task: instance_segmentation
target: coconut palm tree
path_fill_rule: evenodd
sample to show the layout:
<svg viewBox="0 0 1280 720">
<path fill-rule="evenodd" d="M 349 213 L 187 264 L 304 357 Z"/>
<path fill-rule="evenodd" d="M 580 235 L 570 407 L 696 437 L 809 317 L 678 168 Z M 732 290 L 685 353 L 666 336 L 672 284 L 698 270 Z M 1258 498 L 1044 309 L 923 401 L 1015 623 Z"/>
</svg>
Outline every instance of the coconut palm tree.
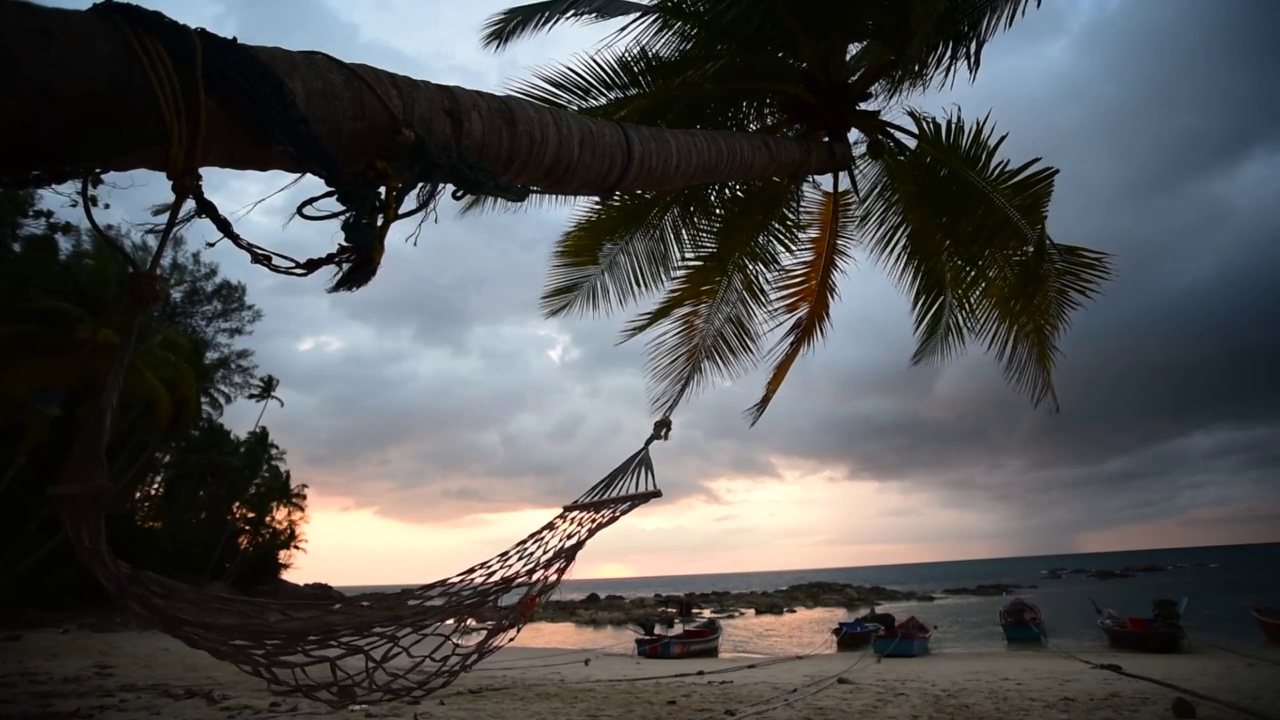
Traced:
<svg viewBox="0 0 1280 720">
<path fill-rule="evenodd" d="M 276 401 L 283 409 L 284 405 L 283 400 L 275 394 L 280 384 L 279 378 L 271 374 L 266 374 L 259 377 L 256 386 L 245 398 L 251 401 L 261 403 L 262 407 L 253 427 L 253 430 L 257 430 L 260 424 L 266 409 L 270 401 Z"/>
<path fill-rule="evenodd" d="M 290 93 L 318 143 L 332 154 L 335 166 L 347 170 L 365 167 L 400 130 L 371 85 L 405 109 L 405 122 L 434 147 L 459 150 L 498 179 L 558 193 L 597 194 L 610 190 L 671 189 L 704 182 L 827 172 L 848 162 L 819 142 L 733 133 L 629 128 L 508 97 L 422 81 L 359 65 L 356 72 L 329 56 L 270 47 L 249 46 Z M 0 108 L 0 179 L 30 175 L 77 177 L 84 171 L 168 170 L 167 135 L 151 87 L 127 37 L 107 12 L 53 8 L 23 1 L 0 3 L 0 43 L 9 58 L 23 60 L 4 71 L 6 99 Z M 199 165 L 242 170 L 309 172 L 309 168 L 271 134 L 280 128 L 262 125 L 251 112 L 228 109 L 237 99 L 261 100 L 271 92 L 270 82 L 227 95 L 224 105 L 210 111 Z M 76 108 L 113 108 L 86 125 Z M 186 43 L 188 33 L 176 33 Z"/>
<path fill-rule="evenodd" d="M 759 401 L 746 412 L 752 423 L 761 419 L 797 359 L 825 337 L 843 273 L 858 253 L 880 264 L 911 300 L 917 342 L 912 364 L 953 359 L 970 340 L 980 343 L 1002 363 L 1007 381 L 1037 404 L 1058 405 L 1053 380 L 1059 340 L 1077 311 L 1111 275 L 1107 254 L 1052 240 L 1046 225 L 1057 170 L 1033 160 L 1015 165 L 1000 155 L 1003 141 L 988 118 L 936 117 L 904 104 L 915 94 L 952 83 L 963 70 L 976 75 L 986 43 L 1026 12 L 1031 0 L 868 0 L 848 3 L 776 2 L 769 0 L 551 0 L 513 7 L 490 18 L 481 42 L 493 50 L 564 23 L 628 19 L 596 52 L 536 70 L 512 88 L 515 95 L 558 109 L 625 123 L 738 131 L 829 143 L 853 159 L 818 182 L 795 177 L 692 187 L 673 193 L 635 192 L 581 203 L 557 246 L 541 304 L 547 316 L 612 312 L 658 294 L 656 306 L 635 318 L 623 331 L 621 341 L 647 335 L 652 403 L 667 414 L 687 396 L 714 381 L 734 379 L 766 356 L 772 366 Z M 468 210 L 502 205 L 500 199 L 474 198 Z"/>
</svg>

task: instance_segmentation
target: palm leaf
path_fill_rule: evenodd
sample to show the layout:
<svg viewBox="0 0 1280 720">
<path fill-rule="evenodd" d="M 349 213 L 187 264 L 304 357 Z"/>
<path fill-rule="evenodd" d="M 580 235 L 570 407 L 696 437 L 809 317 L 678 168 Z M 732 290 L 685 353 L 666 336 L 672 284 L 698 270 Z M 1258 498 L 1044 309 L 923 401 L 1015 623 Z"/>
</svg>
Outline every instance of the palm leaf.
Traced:
<svg viewBox="0 0 1280 720">
<path fill-rule="evenodd" d="M 482 28 L 481 47 L 495 51 L 502 51 L 515 41 L 539 33 L 548 31 L 558 25 L 568 23 L 593 24 L 632 15 L 653 13 L 653 6 L 628 0 L 545 0 L 506 9 L 489 17 Z"/>
<path fill-rule="evenodd" d="M 910 296 L 918 341 L 912 363 L 949 360 L 960 352 L 967 338 L 979 339 L 1003 363 L 1006 380 L 1038 406 L 1047 400 L 1057 406 L 1052 374 L 1059 355 L 1058 341 L 1070 324 L 1070 315 L 1095 295 L 1110 275 L 1109 254 L 1052 242 L 1045 227 L 1057 169 L 1039 165 L 1039 158 L 1016 166 L 998 156 L 1006 136 L 997 137 L 987 118 L 968 124 L 958 112 L 941 120 L 910 110 L 916 145 L 902 153 L 887 149 L 864 184 L 867 189 L 866 212 L 860 223 L 872 255 Z"/>
<path fill-rule="evenodd" d="M 734 379 L 755 365 L 769 307 L 769 280 L 779 272 L 781 256 L 793 248 L 798 231 L 798 193 L 793 184 L 783 181 L 716 185 L 715 211 L 708 217 L 689 254 L 675 272 L 671 285 L 657 306 L 628 322 L 619 338 L 622 343 L 651 331 L 652 335 L 646 345 L 651 404 L 655 412 L 668 416 L 681 402 L 714 382 Z"/>
<path fill-rule="evenodd" d="M 622 122 L 669 127 L 756 131 L 782 117 L 780 96 L 803 94 L 803 90 L 791 89 L 799 81 L 799 73 L 793 64 L 772 56 L 733 57 L 724 53 L 692 52 L 667 57 L 644 47 L 626 46 L 600 50 L 589 55 L 577 55 L 562 63 L 553 63 L 533 69 L 530 77 L 509 85 L 510 94 L 551 107 Z"/>
<path fill-rule="evenodd" d="M 573 205 L 582 200 L 582 196 L 553 194 L 535 192 L 523 201 L 513 202 L 494 196 L 479 194 L 474 195 L 468 194 L 459 204 L 456 215 L 463 217 L 490 212 L 517 212 L 522 210 L 549 209 Z"/>
<path fill-rule="evenodd" d="M 680 260 L 702 232 L 702 218 L 714 210 L 715 195 L 710 186 L 697 186 L 669 193 L 629 193 L 590 203 L 576 212 L 569 229 L 560 238 L 553 253 L 541 303 L 542 312 L 548 317 L 570 314 L 592 315 L 624 308 L 664 288 Z"/>
<path fill-rule="evenodd" d="M 892 20 L 882 17 L 876 27 L 873 40 L 858 49 L 855 62 L 865 64 L 868 57 L 887 52 L 894 59 L 876 84 L 881 102 L 889 102 L 906 94 L 925 91 L 931 88 L 941 89 L 953 83 L 962 68 L 967 70 L 971 79 L 977 76 L 985 46 L 999 33 L 1010 28 L 1033 4 L 1038 8 L 1043 0 L 918 0 L 912 3 L 902 3 L 890 11 L 898 17 Z"/>
<path fill-rule="evenodd" d="M 775 306 L 773 313 L 779 325 L 787 324 L 787 328 L 771 352 L 773 367 L 761 398 L 745 413 L 752 425 L 758 422 L 771 403 L 797 359 L 812 347 L 829 329 L 831 308 L 839 295 L 838 282 L 852 255 L 855 239 L 853 232 L 855 197 L 852 189 L 840 189 L 837 174 L 831 191 L 824 190 L 806 195 L 803 209 L 807 242 L 791 258 L 774 284 Z"/>
</svg>

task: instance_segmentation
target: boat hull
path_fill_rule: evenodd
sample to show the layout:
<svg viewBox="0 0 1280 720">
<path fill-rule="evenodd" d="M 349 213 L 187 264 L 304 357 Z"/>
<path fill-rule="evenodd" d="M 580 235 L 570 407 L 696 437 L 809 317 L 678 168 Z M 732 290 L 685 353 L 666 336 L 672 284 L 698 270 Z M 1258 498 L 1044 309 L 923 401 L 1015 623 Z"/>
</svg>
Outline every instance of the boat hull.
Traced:
<svg viewBox="0 0 1280 720">
<path fill-rule="evenodd" d="M 1186 643 L 1186 634 L 1184 629 L 1177 627 L 1134 629 L 1117 627 L 1100 620 L 1098 625 L 1106 637 L 1110 646 L 1121 649 L 1147 653 L 1177 653 L 1184 650 Z"/>
<path fill-rule="evenodd" d="M 1022 598 L 1014 598 L 1002 608 L 997 616 L 1007 643 L 1044 643 L 1047 639 L 1047 634 L 1042 613 L 1038 606 Z"/>
<path fill-rule="evenodd" d="M 1268 642 L 1280 645 L 1280 612 L 1266 608 L 1256 607 L 1252 607 L 1251 613 Z"/>
<path fill-rule="evenodd" d="M 1043 643 L 1045 639 L 1045 631 L 1043 622 L 1036 622 L 1032 623 L 1010 624 L 1001 625 L 1006 642 L 1013 644 Z"/>
<path fill-rule="evenodd" d="M 931 636 L 919 637 L 893 636 L 877 635 L 872 642 L 872 649 L 874 653 L 883 657 L 916 657 L 928 654 Z"/>
<path fill-rule="evenodd" d="M 852 650 L 865 648 L 870 645 L 876 634 L 882 631 L 882 625 L 866 622 L 863 618 L 858 620 L 841 622 L 831 631 L 836 640 L 837 650 Z"/>
<path fill-rule="evenodd" d="M 695 626 L 678 635 L 668 636 L 648 636 L 635 639 L 637 656 L 654 659 L 677 659 L 707 657 L 718 657 L 722 628 L 717 624 L 713 626 Z"/>
</svg>

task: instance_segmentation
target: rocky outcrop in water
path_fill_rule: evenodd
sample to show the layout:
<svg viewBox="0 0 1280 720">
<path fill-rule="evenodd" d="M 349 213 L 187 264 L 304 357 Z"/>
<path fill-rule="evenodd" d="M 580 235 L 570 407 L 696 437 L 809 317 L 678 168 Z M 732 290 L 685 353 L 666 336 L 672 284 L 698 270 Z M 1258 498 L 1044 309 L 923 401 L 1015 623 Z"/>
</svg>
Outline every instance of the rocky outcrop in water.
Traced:
<svg viewBox="0 0 1280 720">
<path fill-rule="evenodd" d="M 1037 589 L 1035 585 L 1024 586 L 1015 584 L 993 583 L 995 584 L 982 584 L 970 587 L 942 589 L 941 594 L 955 596 L 1001 596 L 1017 590 L 1030 589 Z"/>
<path fill-rule="evenodd" d="M 1131 578 L 1135 576 L 1133 573 L 1119 571 L 1105 570 L 1096 570 L 1087 574 L 1086 577 L 1101 580 L 1113 580 L 1118 579 Z"/>
<path fill-rule="evenodd" d="M 254 597 L 283 601 L 340 602 L 346 600 L 348 596 L 325 583 L 314 582 L 300 585 L 280 578 L 276 578 L 268 583 L 248 590 L 244 594 Z"/>
<path fill-rule="evenodd" d="M 1160 564 L 1143 564 L 1141 565 L 1127 565 L 1121 568 L 1120 572 L 1137 574 L 1138 573 L 1165 572 L 1171 567 Z"/>
<path fill-rule="evenodd" d="M 737 617 L 745 613 L 766 614 L 783 614 L 801 608 L 831 607 L 857 610 L 880 604 L 894 602 L 926 602 L 935 599 L 930 594 L 911 591 L 901 591 L 879 586 L 860 586 L 828 582 L 810 582 L 778 590 L 741 592 L 717 591 L 670 596 L 630 597 L 592 593 L 578 600 L 547 600 L 539 604 L 533 619 L 546 622 L 570 622 L 589 625 L 627 625 L 668 614 L 664 606 L 669 602 L 687 601 L 702 614 L 723 618 Z"/>
</svg>

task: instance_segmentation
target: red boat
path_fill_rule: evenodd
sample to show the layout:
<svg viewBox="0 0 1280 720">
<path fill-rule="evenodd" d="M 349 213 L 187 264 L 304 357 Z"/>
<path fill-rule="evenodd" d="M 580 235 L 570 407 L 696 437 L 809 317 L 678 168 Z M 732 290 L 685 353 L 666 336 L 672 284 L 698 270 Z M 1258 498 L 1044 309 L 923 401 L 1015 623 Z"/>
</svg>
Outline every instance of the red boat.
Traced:
<svg viewBox="0 0 1280 720">
<path fill-rule="evenodd" d="M 1185 650 L 1187 639 L 1185 630 L 1181 624 L 1181 617 L 1187 603 L 1185 597 L 1181 602 L 1165 599 L 1154 600 L 1152 618 L 1123 617 L 1109 609 L 1095 608 L 1099 613 L 1098 625 L 1111 646 L 1134 651 L 1152 653 L 1175 653 Z"/>
<path fill-rule="evenodd" d="M 1260 605 L 1254 605 L 1250 608 L 1252 614 L 1269 643 L 1280 644 L 1280 610 Z"/>
</svg>

